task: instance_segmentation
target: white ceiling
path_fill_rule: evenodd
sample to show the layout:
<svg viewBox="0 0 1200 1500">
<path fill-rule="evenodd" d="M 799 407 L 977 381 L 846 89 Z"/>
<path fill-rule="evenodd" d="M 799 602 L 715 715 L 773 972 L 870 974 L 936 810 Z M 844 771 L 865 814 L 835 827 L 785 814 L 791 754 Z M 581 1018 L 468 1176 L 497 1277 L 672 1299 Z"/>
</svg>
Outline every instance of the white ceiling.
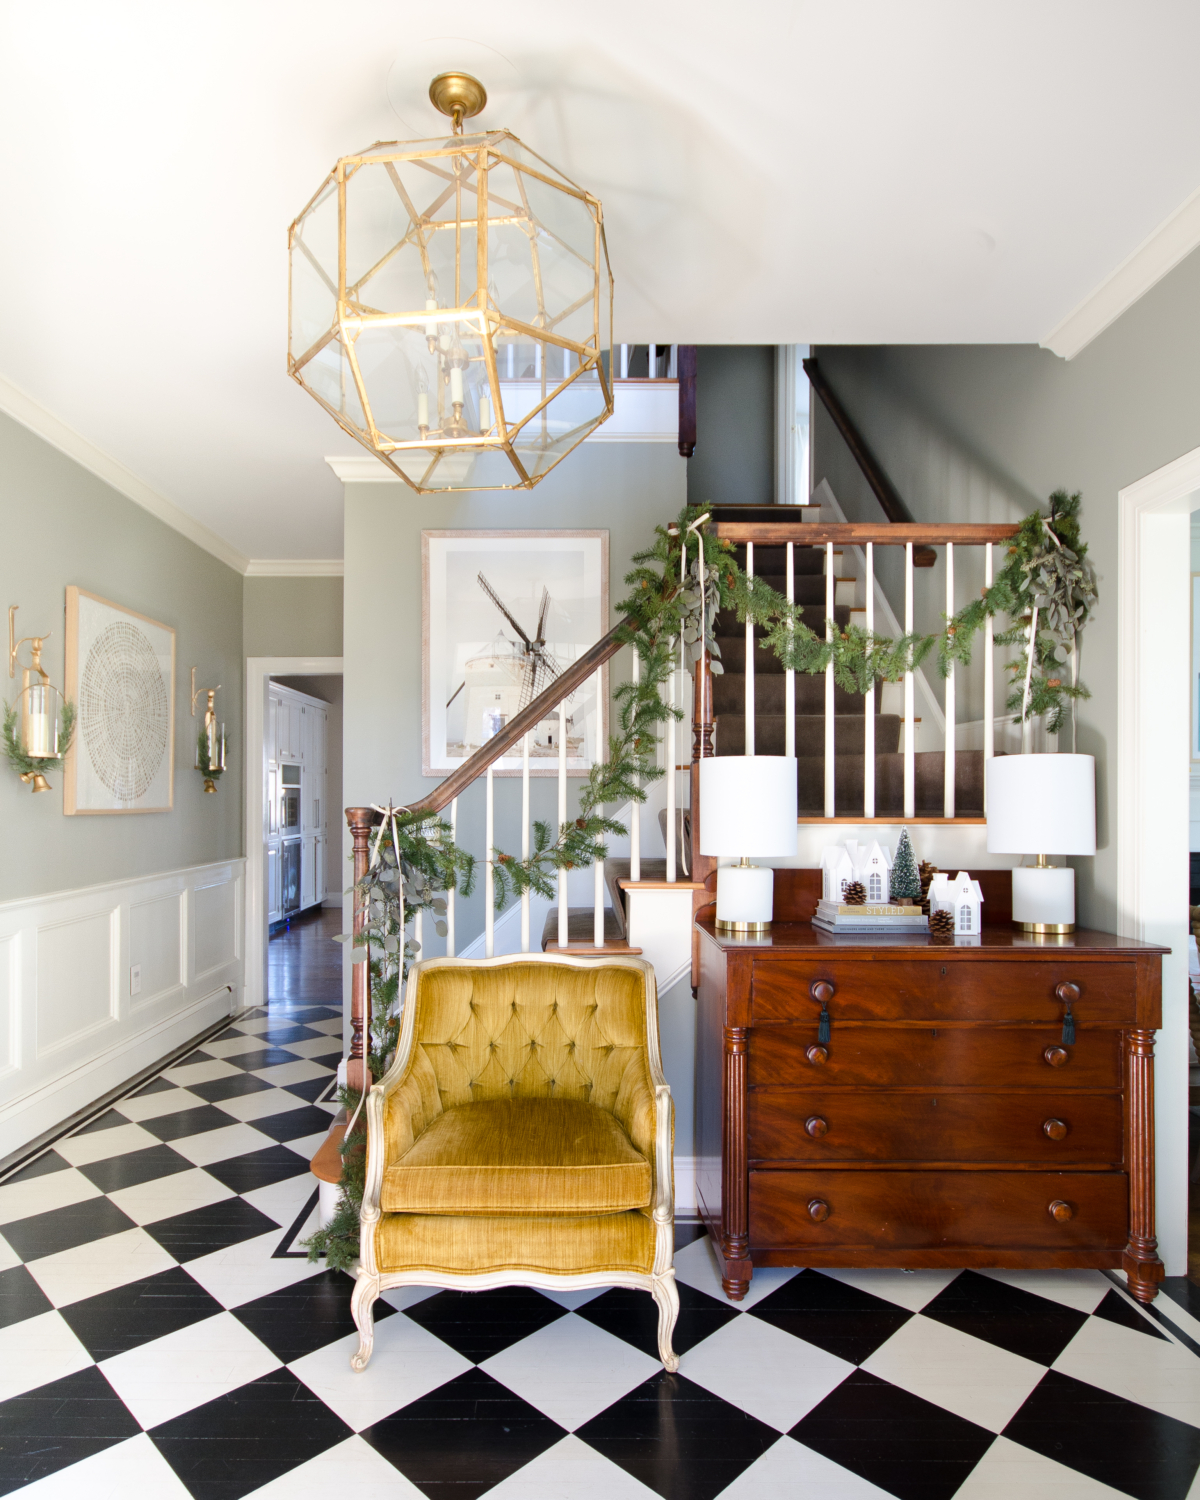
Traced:
<svg viewBox="0 0 1200 1500">
<path fill-rule="evenodd" d="M 341 487 L 322 459 L 355 448 L 285 373 L 286 227 L 339 155 L 368 143 L 436 130 L 424 92 L 429 76 L 457 58 L 480 70 L 494 95 L 483 122 L 507 126 L 603 199 L 617 289 L 616 338 L 660 342 L 1039 342 L 1200 186 L 1200 7 L 1191 0 L 909 0 L 689 0 L 607 0 L 603 6 L 552 0 L 457 0 L 453 8 L 366 0 L 205 0 L 205 4 L 4 0 L 0 7 L 0 167 L 5 191 L 0 256 L 0 376 L 250 558 L 340 556 Z"/>
</svg>

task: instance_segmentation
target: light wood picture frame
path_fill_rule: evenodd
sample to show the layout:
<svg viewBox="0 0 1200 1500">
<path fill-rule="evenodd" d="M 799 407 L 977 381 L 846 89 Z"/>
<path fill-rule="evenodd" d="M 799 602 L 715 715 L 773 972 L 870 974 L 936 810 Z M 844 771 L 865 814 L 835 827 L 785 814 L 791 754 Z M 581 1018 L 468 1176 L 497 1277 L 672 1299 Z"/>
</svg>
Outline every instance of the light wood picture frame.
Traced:
<svg viewBox="0 0 1200 1500">
<path fill-rule="evenodd" d="M 486 739 L 489 727 L 498 727 L 552 682 L 553 673 L 582 655 L 609 630 L 608 531 L 604 530 L 432 530 L 422 532 L 422 774 L 439 778 L 459 767 Z M 603 754 L 597 744 L 598 705 L 604 702 L 604 734 L 608 734 L 608 665 L 573 694 L 568 706 L 568 776 L 584 776 Z M 557 714 L 537 728 L 531 739 L 531 776 L 556 776 L 558 767 Z M 522 757 L 519 744 L 495 763 L 495 775 L 520 776 Z M 544 659 L 540 667 L 529 646 L 538 639 L 538 619 L 543 619 Z"/>
<path fill-rule="evenodd" d="M 175 708 L 176 632 L 172 627 L 76 586 L 66 588 L 65 696 L 76 708 L 76 729 L 64 766 L 64 813 L 70 816 L 165 812 L 173 809 Z"/>
</svg>

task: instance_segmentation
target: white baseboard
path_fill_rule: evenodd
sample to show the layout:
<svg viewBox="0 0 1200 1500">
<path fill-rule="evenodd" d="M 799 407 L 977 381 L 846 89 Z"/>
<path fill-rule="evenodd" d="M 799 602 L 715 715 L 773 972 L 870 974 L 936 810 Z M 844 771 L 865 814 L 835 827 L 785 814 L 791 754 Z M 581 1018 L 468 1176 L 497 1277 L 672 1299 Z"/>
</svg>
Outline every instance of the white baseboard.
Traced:
<svg viewBox="0 0 1200 1500">
<path fill-rule="evenodd" d="M 695 1182 L 695 1157 L 676 1154 L 674 1158 L 675 1208 L 676 1217 L 696 1217 L 698 1209 Z"/>
</svg>

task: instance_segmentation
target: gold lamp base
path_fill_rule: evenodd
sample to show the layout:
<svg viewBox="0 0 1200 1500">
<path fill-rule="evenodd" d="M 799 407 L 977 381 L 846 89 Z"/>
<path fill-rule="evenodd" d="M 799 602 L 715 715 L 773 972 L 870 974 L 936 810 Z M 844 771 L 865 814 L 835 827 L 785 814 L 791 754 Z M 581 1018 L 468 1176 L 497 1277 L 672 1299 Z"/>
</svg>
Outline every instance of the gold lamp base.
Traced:
<svg viewBox="0 0 1200 1500">
<path fill-rule="evenodd" d="M 429 98 L 438 111 L 452 118 L 455 131 L 461 130 L 463 120 L 479 114 L 486 105 L 487 95 L 484 86 L 474 77 L 458 71 L 451 71 L 436 76 L 429 86 Z"/>
<path fill-rule="evenodd" d="M 731 922 L 718 919 L 715 924 L 717 932 L 728 935 L 762 935 L 770 932 L 772 927 L 771 922 L 745 922 L 737 921 Z"/>
</svg>

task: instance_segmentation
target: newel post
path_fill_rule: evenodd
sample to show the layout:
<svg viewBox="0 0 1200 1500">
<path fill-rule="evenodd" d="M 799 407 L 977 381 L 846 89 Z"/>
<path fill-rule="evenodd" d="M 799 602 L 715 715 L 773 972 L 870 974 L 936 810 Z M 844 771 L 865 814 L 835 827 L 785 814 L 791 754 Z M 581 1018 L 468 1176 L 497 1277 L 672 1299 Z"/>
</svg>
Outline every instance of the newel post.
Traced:
<svg viewBox="0 0 1200 1500">
<path fill-rule="evenodd" d="M 370 988 L 369 961 L 352 962 L 351 1005 L 352 1040 L 347 1069 L 347 1086 L 365 1093 L 372 1082 L 367 1060 L 370 1019 Z M 358 887 L 368 872 L 370 835 L 374 818 L 373 808 L 368 807 L 346 808 L 346 816 L 353 840 L 353 946 L 357 948 L 367 923 L 366 903 Z"/>
</svg>

